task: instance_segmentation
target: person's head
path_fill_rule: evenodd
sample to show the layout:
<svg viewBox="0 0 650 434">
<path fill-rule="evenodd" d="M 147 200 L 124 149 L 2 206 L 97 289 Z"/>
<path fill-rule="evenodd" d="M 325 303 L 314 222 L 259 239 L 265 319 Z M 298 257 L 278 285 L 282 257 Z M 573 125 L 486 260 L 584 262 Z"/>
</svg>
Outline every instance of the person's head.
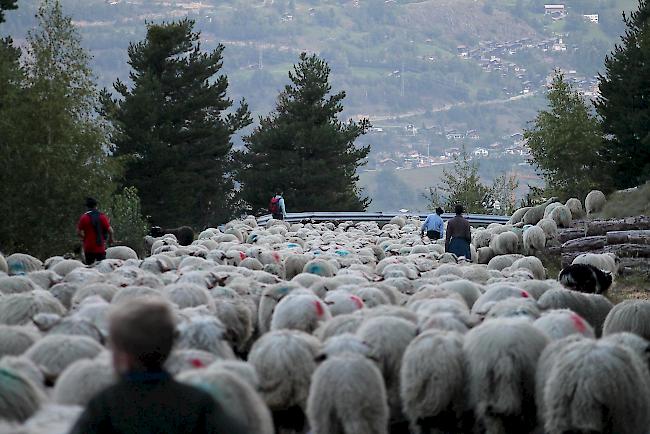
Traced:
<svg viewBox="0 0 650 434">
<path fill-rule="evenodd" d="M 444 211 L 441 207 L 437 207 L 435 211 L 437 213 L 435 214 L 441 215 L 445 212 Z"/>
<path fill-rule="evenodd" d="M 455 211 L 456 215 L 462 215 L 464 212 L 464 208 L 461 204 L 457 204 L 455 207 Z"/>
<path fill-rule="evenodd" d="M 136 370 L 154 371 L 161 369 L 172 349 L 176 332 L 175 321 L 169 305 L 163 300 L 138 300 L 128 304 L 120 304 L 111 311 L 109 319 L 109 339 L 113 354 L 113 362 L 115 370 L 120 374 Z"/>
<path fill-rule="evenodd" d="M 85 200 L 85 204 L 86 208 L 91 209 L 92 209 L 96 208 L 98 203 L 97 203 L 96 199 L 95 199 L 91 197 L 87 197 Z"/>
<path fill-rule="evenodd" d="M 276 189 L 275 192 L 276 192 L 275 195 L 278 196 L 282 196 L 283 194 L 283 193 L 282 189 Z"/>
</svg>

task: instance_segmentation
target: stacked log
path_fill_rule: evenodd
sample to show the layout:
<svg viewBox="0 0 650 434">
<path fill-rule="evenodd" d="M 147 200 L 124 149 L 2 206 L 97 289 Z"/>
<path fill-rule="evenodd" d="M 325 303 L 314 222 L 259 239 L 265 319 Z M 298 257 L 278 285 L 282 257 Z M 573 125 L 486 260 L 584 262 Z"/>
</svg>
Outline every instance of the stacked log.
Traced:
<svg viewBox="0 0 650 434">
<path fill-rule="evenodd" d="M 562 267 L 570 265 L 575 258 L 584 253 L 615 253 L 621 260 L 621 269 L 636 270 L 646 272 L 650 271 L 650 217 L 641 216 L 631 218 L 612 220 L 574 222 L 574 227 L 560 231 Z"/>
</svg>

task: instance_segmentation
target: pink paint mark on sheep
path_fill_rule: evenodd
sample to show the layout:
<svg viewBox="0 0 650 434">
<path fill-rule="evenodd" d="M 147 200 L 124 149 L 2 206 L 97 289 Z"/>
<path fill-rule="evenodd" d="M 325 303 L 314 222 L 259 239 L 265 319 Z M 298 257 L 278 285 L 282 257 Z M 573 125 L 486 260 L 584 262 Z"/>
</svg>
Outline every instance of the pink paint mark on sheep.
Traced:
<svg viewBox="0 0 650 434">
<path fill-rule="evenodd" d="M 242 261 L 247 258 L 247 256 L 244 252 L 240 252 L 240 254 L 239 252 L 240 258 Z"/>
<path fill-rule="evenodd" d="M 525 291 L 521 291 L 521 294 L 522 298 L 528 298 L 530 297 L 529 293 Z"/>
<path fill-rule="evenodd" d="M 202 368 L 205 366 L 203 362 L 200 359 L 194 358 L 190 360 L 190 364 L 195 368 Z"/>
<path fill-rule="evenodd" d="M 362 309 L 364 306 L 364 302 L 357 296 L 353 295 L 350 297 L 353 302 L 354 302 L 358 309 Z"/>
<path fill-rule="evenodd" d="M 316 310 L 317 316 L 320 317 L 324 315 L 324 309 L 320 301 L 315 300 L 314 303 Z"/>
<path fill-rule="evenodd" d="M 581 333 L 584 333 L 586 330 L 586 326 L 583 319 L 581 317 L 574 313 L 575 314 L 571 314 L 571 319 L 574 325 L 576 330 Z"/>
<path fill-rule="evenodd" d="M 275 252 L 273 252 L 272 255 L 276 263 L 280 263 L 281 261 L 281 259 L 279 253 Z"/>
</svg>

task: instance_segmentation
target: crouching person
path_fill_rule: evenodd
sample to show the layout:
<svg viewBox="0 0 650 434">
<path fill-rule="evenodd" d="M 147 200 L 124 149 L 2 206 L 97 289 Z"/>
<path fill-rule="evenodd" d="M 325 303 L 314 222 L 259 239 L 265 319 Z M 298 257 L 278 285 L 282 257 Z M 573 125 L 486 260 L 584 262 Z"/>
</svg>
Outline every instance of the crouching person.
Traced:
<svg viewBox="0 0 650 434">
<path fill-rule="evenodd" d="M 146 300 L 120 306 L 110 313 L 110 340 L 114 368 L 121 380 L 101 392 L 91 400 L 71 431 L 75 434 L 106 433 L 242 433 L 238 423 L 227 416 L 209 394 L 193 387 L 177 382 L 164 370 L 163 365 L 172 349 L 175 333 L 175 322 L 168 305 L 160 301 Z"/>
</svg>

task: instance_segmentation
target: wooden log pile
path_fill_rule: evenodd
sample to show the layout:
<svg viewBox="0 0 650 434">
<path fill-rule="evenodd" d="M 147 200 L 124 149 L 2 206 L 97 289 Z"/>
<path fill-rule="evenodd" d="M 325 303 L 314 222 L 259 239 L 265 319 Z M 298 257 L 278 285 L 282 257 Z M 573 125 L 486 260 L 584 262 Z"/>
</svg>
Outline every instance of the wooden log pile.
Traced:
<svg viewBox="0 0 650 434">
<path fill-rule="evenodd" d="M 650 272 L 650 217 L 644 216 L 623 219 L 595 221 L 575 221 L 572 228 L 562 229 L 558 235 L 562 244 L 560 249 L 562 268 L 570 265 L 575 258 L 584 253 L 615 253 L 621 260 L 621 270 Z"/>
</svg>

